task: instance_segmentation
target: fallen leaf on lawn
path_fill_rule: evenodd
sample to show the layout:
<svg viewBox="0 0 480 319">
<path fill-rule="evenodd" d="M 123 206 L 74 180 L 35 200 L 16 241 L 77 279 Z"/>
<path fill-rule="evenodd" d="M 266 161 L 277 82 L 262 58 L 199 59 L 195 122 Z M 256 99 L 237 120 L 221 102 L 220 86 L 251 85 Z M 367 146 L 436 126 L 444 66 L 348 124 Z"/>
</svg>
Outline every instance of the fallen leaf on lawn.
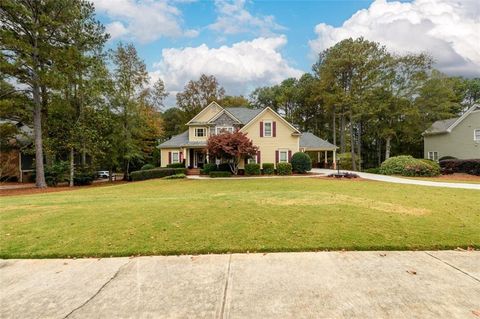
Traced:
<svg viewBox="0 0 480 319">
<path fill-rule="evenodd" d="M 465 251 L 465 249 L 458 247 L 454 250 L 459 251 Z"/>
<path fill-rule="evenodd" d="M 199 257 L 197 256 L 191 256 L 191 260 L 193 261 L 197 259 Z"/>
<path fill-rule="evenodd" d="M 480 310 L 472 310 L 472 314 L 478 317 L 480 317 Z"/>
<path fill-rule="evenodd" d="M 263 253 L 263 256 L 267 255 L 267 253 Z"/>
<path fill-rule="evenodd" d="M 474 247 L 468 246 L 467 249 L 467 251 L 475 251 L 475 248 Z"/>
<path fill-rule="evenodd" d="M 387 255 L 384 253 L 379 254 L 380 257 L 384 257 Z"/>
<path fill-rule="evenodd" d="M 408 270 L 407 273 L 414 275 L 418 274 L 417 273 L 416 271 L 412 270 Z"/>
</svg>

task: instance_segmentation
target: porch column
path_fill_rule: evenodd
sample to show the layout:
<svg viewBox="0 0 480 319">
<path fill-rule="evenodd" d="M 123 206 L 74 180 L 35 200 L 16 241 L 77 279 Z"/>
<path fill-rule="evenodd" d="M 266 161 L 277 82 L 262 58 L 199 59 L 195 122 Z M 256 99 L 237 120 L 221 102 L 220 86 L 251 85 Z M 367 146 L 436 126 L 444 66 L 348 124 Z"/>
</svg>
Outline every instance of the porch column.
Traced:
<svg viewBox="0 0 480 319">
<path fill-rule="evenodd" d="M 324 153 L 324 168 L 328 168 L 328 154 L 326 150 Z"/>
<path fill-rule="evenodd" d="M 336 157 L 336 150 L 333 150 L 333 169 L 336 169 L 337 168 Z"/>
</svg>

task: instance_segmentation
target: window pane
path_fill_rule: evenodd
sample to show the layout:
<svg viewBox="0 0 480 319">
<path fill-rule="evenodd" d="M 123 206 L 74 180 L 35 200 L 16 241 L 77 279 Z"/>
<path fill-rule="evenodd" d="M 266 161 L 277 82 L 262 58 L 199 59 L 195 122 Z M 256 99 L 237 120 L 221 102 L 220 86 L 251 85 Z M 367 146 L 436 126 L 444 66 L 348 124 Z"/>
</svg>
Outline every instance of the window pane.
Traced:
<svg viewBox="0 0 480 319">
<path fill-rule="evenodd" d="M 267 136 L 271 136 L 272 133 L 271 130 L 272 123 L 270 122 L 265 122 L 264 125 L 264 135 Z"/>
<path fill-rule="evenodd" d="M 283 162 L 287 162 L 287 152 L 285 151 L 281 151 L 280 154 L 280 161 Z"/>
<path fill-rule="evenodd" d="M 175 163 L 179 162 L 179 153 L 174 152 L 173 154 L 172 152 L 172 162 Z"/>
<path fill-rule="evenodd" d="M 475 132 L 475 140 L 480 141 L 480 129 L 476 129 Z"/>
</svg>

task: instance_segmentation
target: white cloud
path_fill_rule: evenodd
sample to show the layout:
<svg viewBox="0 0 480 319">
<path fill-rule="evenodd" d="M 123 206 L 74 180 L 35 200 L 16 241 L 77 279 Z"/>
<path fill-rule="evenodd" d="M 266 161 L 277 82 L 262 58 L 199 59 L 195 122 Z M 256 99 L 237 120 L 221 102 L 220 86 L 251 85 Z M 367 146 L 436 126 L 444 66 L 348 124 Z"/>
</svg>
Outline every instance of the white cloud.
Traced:
<svg viewBox="0 0 480 319">
<path fill-rule="evenodd" d="M 161 77 L 173 97 L 177 91 L 183 90 L 184 85 L 190 80 L 197 80 L 201 74 L 214 75 L 229 94 L 249 94 L 251 90 L 259 86 L 264 86 L 278 83 L 288 77 L 299 77 L 303 72 L 290 66 L 279 51 L 287 42 L 286 36 L 265 38 L 258 38 L 251 41 L 244 41 L 236 43 L 231 46 L 222 46 L 218 48 L 209 48 L 205 43 L 199 46 L 180 49 L 171 48 L 162 50 L 162 60 L 154 65 L 155 69 L 150 75 L 154 81 Z"/>
<path fill-rule="evenodd" d="M 144 43 L 152 42 L 162 37 L 179 37 L 183 36 L 190 37 L 198 36 L 198 31 L 194 30 L 185 30 L 182 26 L 181 12 L 172 3 L 165 0 L 158 1 L 148 0 L 94 0 L 94 4 L 97 11 L 109 17 L 113 21 L 107 27 L 107 32 L 111 33 L 112 39 L 123 37 L 132 38 Z"/>
<path fill-rule="evenodd" d="M 251 33 L 256 35 L 267 36 L 273 35 L 275 31 L 285 30 L 286 28 L 276 23 L 273 16 L 253 16 L 250 12 L 245 9 L 245 0 L 216 0 L 215 4 L 218 15 L 217 20 L 212 24 L 208 26 L 208 28 L 226 35 L 244 33 Z"/>
<path fill-rule="evenodd" d="M 106 31 L 109 35 L 110 34 L 111 39 L 115 39 L 120 37 L 128 33 L 128 31 L 122 23 L 118 21 L 116 21 L 106 25 Z"/>
<path fill-rule="evenodd" d="M 369 40 L 376 41 L 386 45 L 388 49 L 400 53 L 415 52 L 429 52 L 436 61 L 436 67 L 442 71 L 451 74 L 474 76 L 480 75 L 480 7 L 477 0 L 415 0 L 411 3 L 389 2 L 382 0 L 376 0 L 369 8 L 358 11 L 340 27 L 335 27 L 322 23 L 314 27 L 317 38 L 309 42 L 311 49 L 316 54 L 342 40 L 350 37 L 354 38 L 362 36 Z"/>
</svg>

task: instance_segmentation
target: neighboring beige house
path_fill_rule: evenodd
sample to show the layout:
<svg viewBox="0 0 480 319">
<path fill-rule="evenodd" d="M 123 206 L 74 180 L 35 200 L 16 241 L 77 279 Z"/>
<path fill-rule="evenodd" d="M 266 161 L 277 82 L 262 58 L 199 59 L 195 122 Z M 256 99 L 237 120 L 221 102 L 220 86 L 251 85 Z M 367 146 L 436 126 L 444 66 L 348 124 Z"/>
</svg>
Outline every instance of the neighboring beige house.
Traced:
<svg viewBox="0 0 480 319">
<path fill-rule="evenodd" d="M 480 105 L 477 104 L 468 109 L 461 117 L 437 121 L 428 129 L 422 134 L 424 138 L 424 157 L 436 161 L 446 156 L 451 156 L 460 159 L 480 159 Z"/>
<path fill-rule="evenodd" d="M 257 155 L 247 161 L 251 163 L 270 163 L 289 162 L 293 153 L 298 152 L 315 152 L 315 157 L 322 166 L 335 167 L 335 158 L 336 146 L 310 133 L 302 133 L 277 113 L 270 108 L 260 109 L 251 109 L 242 107 L 222 108 L 219 104 L 212 102 L 186 124 L 189 129 L 165 142 L 160 145 L 161 153 L 161 167 L 174 163 L 184 163 L 186 168 L 202 168 L 204 163 L 216 161 L 209 158 L 206 150 L 207 140 L 209 136 L 227 131 L 232 132 L 237 129 L 246 134 L 259 149 Z M 242 169 L 245 164 L 243 160 L 238 167 Z"/>
</svg>

